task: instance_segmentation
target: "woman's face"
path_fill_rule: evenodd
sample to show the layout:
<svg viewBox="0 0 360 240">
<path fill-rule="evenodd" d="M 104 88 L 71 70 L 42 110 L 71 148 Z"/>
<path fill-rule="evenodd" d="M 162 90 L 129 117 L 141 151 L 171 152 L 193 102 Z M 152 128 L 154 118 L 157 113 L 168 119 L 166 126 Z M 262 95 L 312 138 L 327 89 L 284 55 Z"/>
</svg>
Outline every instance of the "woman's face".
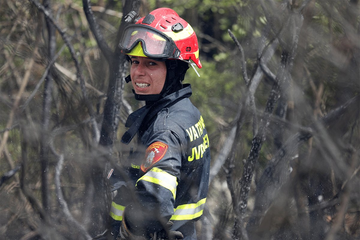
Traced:
<svg viewBox="0 0 360 240">
<path fill-rule="evenodd" d="M 162 90 L 165 83 L 166 76 L 167 70 L 165 62 L 161 61 L 157 61 L 153 59 L 142 57 L 131 56 L 131 64 L 130 73 L 132 85 L 134 90 L 136 94 L 146 95 L 153 94 L 159 94 Z"/>
</svg>

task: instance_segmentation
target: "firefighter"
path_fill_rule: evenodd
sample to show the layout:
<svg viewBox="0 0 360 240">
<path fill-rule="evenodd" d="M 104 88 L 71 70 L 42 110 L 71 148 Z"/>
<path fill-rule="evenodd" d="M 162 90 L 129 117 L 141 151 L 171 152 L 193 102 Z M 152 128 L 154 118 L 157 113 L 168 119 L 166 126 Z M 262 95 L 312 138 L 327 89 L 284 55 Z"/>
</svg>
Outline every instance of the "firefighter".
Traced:
<svg viewBox="0 0 360 240">
<path fill-rule="evenodd" d="M 202 216 L 205 205 L 209 181 L 210 157 L 209 139 L 205 126 L 204 120 L 199 111 L 191 102 L 189 98 L 192 94 L 191 85 L 182 83 L 189 66 L 201 68 L 197 37 L 192 27 L 173 10 L 168 8 L 158 8 L 125 29 L 120 44 L 123 53 L 127 55 L 131 64 L 130 73 L 126 80 L 132 84 L 134 96 L 137 100 L 145 101 L 145 105 L 131 114 L 128 118 L 125 125 L 128 129 L 122 137 L 121 141 L 126 145 L 130 145 L 137 141 L 136 147 L 132 152 L 127 160 L 122 162 L 128 181 L 118 172 L 112 171 L 110 179 L 118 184 L 117 195 L 113 200 L 110 215 L 113 221 L 113 235 L 119 239 L 196 239 L 195 221 Z M 134 186 L 134 196 L 128 186 Z"/>
</svg>

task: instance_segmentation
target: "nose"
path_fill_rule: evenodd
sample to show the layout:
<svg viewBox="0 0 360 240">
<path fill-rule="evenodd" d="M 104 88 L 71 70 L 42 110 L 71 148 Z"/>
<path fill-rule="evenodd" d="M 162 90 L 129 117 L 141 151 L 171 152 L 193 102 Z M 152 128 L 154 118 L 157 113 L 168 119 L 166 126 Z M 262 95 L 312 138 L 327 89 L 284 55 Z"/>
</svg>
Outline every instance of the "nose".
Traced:
<svg viewBox="0 0 360 240">
<path fill-rule="evenodd" d="M 134 73 L 140 75 L 144 75 L 145 71 L 145 64 L 141 62 L 140 62 L 135 66 Z"/>
</svg>

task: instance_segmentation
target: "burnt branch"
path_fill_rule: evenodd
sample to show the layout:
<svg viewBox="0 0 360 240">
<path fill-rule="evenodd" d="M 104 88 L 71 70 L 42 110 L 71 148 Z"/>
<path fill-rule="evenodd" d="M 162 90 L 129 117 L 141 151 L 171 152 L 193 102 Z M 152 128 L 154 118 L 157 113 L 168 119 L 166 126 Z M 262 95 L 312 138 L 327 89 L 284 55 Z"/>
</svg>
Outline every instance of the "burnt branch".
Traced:
<svg viewBox="0 0 360 240">
<path fill-rule="evenodd" d="M 333 227 L 331 228 L 326 237 L 326 240 L 332 240 L 336 239 L 336 234 L 341 228 L 345 218 L 345 215 L 348 209 L 349 203 L 351 201 L 350 192 L 352 191 L 353 187 L 354 184 L 351 184 L 351 181 L 353 178 L 357 173 L 359 169 L 360 168 L 354 169 L 356 170 L 352 172 L 352 168 L 355 167 L 356 162 L 357 158 L 356 150 L 351 147 L 351 156 L 350 154 L 351 162 L 351 168 L 348 169 L 348 174 L 351 175 L 342 185 L 341 190 L 341 195 L 339 196 L 340 202 L 340 206 L 335 216 L 334 223 Z"/>
<path fill-rule="evenodd" d="M 290 32 L 291 37 L 285 37 L 288 41 L 283 40 L 283 48 L 278 71 L 271 91 L 268 98 L 264 112 L 264 117 L 260 121 L 259 130 L 253 139 L 248 157 L 244 165 L 242 177 L 240 181 L 240 193 L 238 206 L 242 217 L 244 215 L 247 208 L 248 196 L 252 179 L 262 146 L 266 139 L 266 130 L 270 122 L 270 119 L 274 108 L 281 94 L 285 94 L 284 89 L 284 84 L 290 80 L 290 72 L 297 45 L 298 35 L 302 25 L 301 16 L 295 14 L 287 20 L 289 21 L 285 24 L 298 29 Z M 235 233 L 235 237 L 240 237 L 239 233 Z M 280 39 L 280 35 L 277 37 Z"/>
<path fill-rule="evenodd" d="M 19 91 L 16 96 L 10 112 L 10 114 L 8 114 L 8 120 L 5 129 L 9 129 L 9 130 L 14 127 L 13 123 L 16 115 L 16 111 L 20 103 L 21 97 L 23 94 L 29 81 L 32 68 L 35 63 L 35 56 L 38 50 L 39 46 L 37 44 L 31 53 L 31 57 L 25 64 L 26 71 L 23 78 Z M 3 136 L 1 140 L 0 149 L 0 154 L 6 149 L 6 145 L 9 138 L 9 134 L 10 134 L 8 130 L 5 130 Z M 39 36 L 40 36 L 39 32 L 40 28 L 37 28 L 36 33 L 36 40 L 39 40 Z"/>
<path fill-rule="evenodd" d="M 2 185 L 3 184 L 14 176 L 21 168 L 21 166 L 18 166 L 13 169 L 7 172 L 3 175 L 1 176 L 0 181 L 0 188 Z"/>
<path fill-rule="evenodd" d="M 333 110 L 326 115 L 321 119 L 321 121 L 325 126 L 329 126 L 330 125 L 334 122 L 338 120 L 339 117 L 347 111 L 348 111 L 350 107 L 354 104 L 358 104 L 360 100 L 360 96 L 356 96 L 351 99 L 344 104 Z"/>
<path fill-rule="evenodd" d="M 93 132 L 94 140 L 96 143 L 99 138 L 99 131 L 97 127 L 97 124 L 94 117 L 95 114 L 93 109 L 88 100 L 85 85 L 85 81 L 83 76 L 82 73 L 80 64 L 76 56 L 75 50 L 71 43 L 70 42 L 69 38 L 65 32 L 65 31 L 60 28 L 60 27 L 52 17 L 48 10 L 44 8 L 44 6 L 39 3 L 35 0 L 28 0 L 31 2 L 46 16 L 50 23 L 54 26 L 61 36 L 65 44 L 68 48 L 73 61 L 74 61 L 77 72 L 77 79 L 79 79 L 80 86 L 83 97 L 87 105 L 88 110 L 89 114 L 92 118 L 91 124 Z"/>
<path fill-rule="evenodd" d="M 42 229 L 38 228 L 36 234 L 41 236 L 49 234 L 51 232 L 53 238 L 61 240 L 65 239 L 57 230 L 57 226 L 52 224 L 52 221 L 49 215 L 44 210 L 41 205 L 36 198 L 27 187 L 25 184 L 26 180 L 26 173 L 28 157 L 28 150 L 27 152 L 28 146 L 26 141 L 23 137 L 21 144 L 21 161 L 20 184 L 20 189 L 22 193 L 30 204 L 35 213 L 39 215 L 42 223 Z M 22 128 L 24 136 L 27 133 Z"/>
<path fill-rule="evenodd" d="M 219 172 L 226 160 L 230 154 L 231 150 L 235 140 L 237 129 L 237 125 L 236 125 L 232 127 L 228 136 L 222 147 L 220 152 L 214 162 L 213 166 L 211 167 L 210 174 L 210 178 L 209 182 L 211 183 L 212 181 Z"/>
<path fill-rule="evenodd" d="M 121 50 L 117 44 L 114 53 L 113 58 L 111 63 L 109 63 L 110 75 L 109 84 L 107 93 L 107 97 L 104 108 L 104 117 L 101 129 L 101 134 L 99 143 L 103 146 L 109 147 L 110 152 L 116 136 L 117 128 L 120 120 L 119 116 L 120 108 L 124 105 L 123 98 L 124 80 L 126 76 L 127 62 L 125 55 L 121 53 Z M 131 1 L 125 1 L 125 4 L 123 8 L 124 15 L 123 16 L 120 27 L 118 31 L 116 43 L 118 42 L 127 24 L 129 24 L 129 15 L 124 13 L 132 13 L 132 16 L 135 16 L 138 11 L 140 7 L 141 1 L 137 0 L 133 0 Z M 127 110 L 130 108 L 126 107 L 125 109 Z"/>
<path fill-rule="evenodd" d="M 253 133 L 254 137 L 257 134 L 258 130 L 258 120 L 256 112 L 257 112 L 254 95 L 264 75 L 264 72 L 262 68 L 262 65 L 266 65 L 266 64 L 271 58 L 274 54 L 275 50 L 278 45 L 278 41 L 274 41 L 268 48 L 265 48 L 265 41 L 266 37 L 263 37 L 262 41 L 260 42 L 259 51 L 258 55 L 261 56 L 257 59 L 262 62 L 257 67 L 255 73 L 251 79 L 248 88 L 249 92 L 248 95 L 247 104 L 249 104 L 253 112 Z M 275 81 L 275 77 L 272 82 L 273 84 Z"/>
<path fill-rule="evenodd" d="M 262 58 L 261 57 L 258 59 L 259 65 L 260 67 L 263 72 L 269 81 L 270 80 L 273 84 L 276 80 L 276 75 L 271 72 L 271 71 L 264 62 Z"/>
<path fill-rule="evenodd" d="M 241 56 L 241 68 L 244 80 L 247 86 L 249 83 L 249 79 L 247 74 L 246 63 L 244 51 L 241 45 L 230 29 L 228 29 L 228 32 L 230 36 L 236 44 L 238 46 Z"/>
<path fill-rule="evenodd" d="M 20 108 L 21 112 L 25 110 L 25 109 L 29 104 L 39 90 L 41 86 L 45 80 L 49 73 L 50 69 L 62 52 L 65 48 L 65 45 L 63 45 L 59 51 L 50 61 L 43 74 L 41 78 L 34 89 L 30 95 L 24 103 Z"/>
<path fill-rule="evenodd" d="M 86 230 L 83 225 L 80 224 L 72 215 L 69 209 L 67 202 L 66 202 L 62 192 L 61 185 L 61 179 L 60 179 L 64 161 L 64 155 L 62 154 L 57 153 L 55 149 L 53 144 L 53 140 L 55 136 L 52 136 L 50 144 L 50 148 L 52 152 L 58 159 L 58 163 L 56 164 L 55 173 L 55 180 L 54 178 L 56 188 L 57 198 L 60 205 L 62 209 L 68 223 L 71 227 L 77 229 L 81 234 L 84 238 L 89 240 L 92 239 L 92 238 Z"/>
<path fill-rule="evenodd" d="M 236 190 L 233 183 L 232 178 L 232 173 L 235 165 L 234 164 L 235 155 L 234 157 L 234 151 L 233 151 L 228 162 L 228 167 L 225 171 L 226 175 L 226 181 L 231 195 L 234 212 L 235 221 L 234 230 L 234 239 L 239 239 L 239 235 L 240 236 L 242 237 L 240 239 L 244 240 L 248 240 L 249 239 L 246 231 L 244 227 L 244 224 L 243 219 L 241 216 L 240 208 L 237 205 Z"/>
<path fill-rule="evenodd" d="M 91 6 L 90 0 L 83 0 L 82 2 L 85 15 L 89 24 L 90 29 L 93 34 L 100 49 L 108 63 L 111 64 L 111 62 L 113 58 L 113 53 L 111 49 L 108 45 L 104 38 L 102 32 L 101 34 L 100 28 L 96 20 L 93 12 Z"/>
<path fill-rule="evenodd" d="M 303 128 L 297 133 L 288 139 L 284 145 L 279 149 L 274 157 L 270 160 L 261 177 L 257 186 L 255 205 L 252 215 L 249 221 L 248 227 L 255 229 L 260 223 L 262 218 L 269 207 L 279 194 L 280 190 L 289 180 L 291 171 L 290 168 L 290 163 L 296 156 L 298 147 L 303 143 L 307 141 L 316 134 L 319 134 L 317 126 L 321 123 L 327 123 L 330 121 L 337 119 L 348 110 L 351 105 L 356 103 L 358 97 L 352 99 L 328 114 L 318 121 L 313 123 L 309 128 Z M 337 204 L 339 200 L 337 200 L 339 193 L 332 201 L 327 203 L 328 204 L 321 207 L 325 208 Z M 356 169 L 352 176 L 357 173 L 358 169 Z M 343 185 L 347 184 L 347 180 Z M 350 176 L 349 180 L 353 178 Z"/>
<path fill-rule="evenodd" d="M 240 197 L 238 206 L 239 206 L 241 214 L 244 214 L 247 208 L 247 204 L 248 194 L 250 190 L 250 186 L 253 173 L 255 169 L 255 163 L 257 162 L 258 158 L 262 145 L 266 138 L 265 131 L 270 121 L 270 117 L 272 113 L 274 106 L 276 102 L 279 97 L 279 84 L 274 84 L 273 88 L 269 96 L 266 106 L 264 117 L 261 121 L 258 133 L 255 136 L 252 141 L 250 152 L 244 166 L 242 177 L 240 181 L 240 187 L 241 185 L 240 193 Z"/>
<path fill-rule="evenodd" d="M 49 167 L 48 158 L 49 160 L 48 137 L 47 133 L 49 126 L 50 120 L 52 99 L 53 87 L 53 79 L 52 72 L 53 68 L 53 64 L 50 60 L 49 65 L 49 70 L 46 75 L 43 93 L 43 105 L 41 122 L 43 131 L 44 134 L 41 135 L 40 150 L 41 177 L 42 181 L 42 196 L 43 206 L 45 211 L 49 211 L 49 192 L 48 194 L 49 182 L 48 177 Z M 47 27 L 48 59 L 53 59 L 55 54 L 56 46 L 56 42 L 55 29 L 48 16 L 45 15 L 46 27 Z M 51 17 L 51 5 L 50 0 L 43 0 L 44 7 L 48 12 Z"/>
<path fill-rule="evenodd" d="M 299 145 L 312 137 L 311 130 L 304 132 L 300 132 L 289 138 L 285 144 L 278 150 L 276 154 L 269 163 L 262 175 L 257 186 L 256 198 L 255 207 L 251 217 L 249 221 L 248 227 L 252 227 L 257 226 L 260 222 L 260 217 L 266 210 L 270 205 L 272 201 L 277 195 L 281 188 L 286 182 L 291 172 L 290 169 L 289 162 L 294 159 Z"/>
</svg>

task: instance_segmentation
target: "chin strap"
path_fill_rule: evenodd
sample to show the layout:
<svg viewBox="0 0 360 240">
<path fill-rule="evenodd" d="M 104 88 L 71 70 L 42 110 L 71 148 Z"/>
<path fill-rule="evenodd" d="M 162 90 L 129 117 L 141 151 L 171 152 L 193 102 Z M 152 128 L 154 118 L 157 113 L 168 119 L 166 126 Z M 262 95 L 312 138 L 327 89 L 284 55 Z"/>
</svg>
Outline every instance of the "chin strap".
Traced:
<svg viewBox="0 0 360 240">
<path fill-rule="evenodd" d="M 196 73 L 199 78 L 200 76 L 200 75 L 196 69 L 195 65 L 196 66 L 197 65 L 193 62 L 188 61 L 190 62 L 189 63 Z"/>
<path fill-rule="evenodd" d="M 127 84 L 128 83 L 131 82 L 131 78 L 129 74 L 126 78 L 125 76 L 125 80 Z"/>
<path fill-rule="evenodd" d="M 134 90 L 132 90 L 134 95 L 135 95 L 135 99 L 139 101 L 153 102 L 158 100 L 162 97 L 161 96 L 160 94 L 154 94 L 144 95 L 136 94 Z"/>
</svg>

